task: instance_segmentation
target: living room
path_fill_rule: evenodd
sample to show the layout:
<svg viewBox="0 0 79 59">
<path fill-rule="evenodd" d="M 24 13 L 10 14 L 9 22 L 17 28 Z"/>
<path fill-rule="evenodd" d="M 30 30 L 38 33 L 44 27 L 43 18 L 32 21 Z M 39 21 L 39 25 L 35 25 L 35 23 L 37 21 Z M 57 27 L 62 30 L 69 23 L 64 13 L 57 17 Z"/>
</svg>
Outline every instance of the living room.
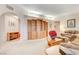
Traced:
<svg viewBox="0 0 79 59">
<path fill-rule="evenodd" d="M 79 54 L 78 50 L 79 50 L 78 46 L 79 42 L 79 26 L 78 28 L 79 24 L 79 15 L 78 17 L 79 13 L 79 8 L 78 10 L 79 5 L 77 4 L 78 5 L 73 4 L 69 5 L 63 4 L 64 5 L 60 4 L 43 4 L 45 5 L 41 4 L 23 4 L 25 5 L 18 4 L 20 5 L 14 4 L 13 5 L 7 4 L 2 4 L 4 5 L 0 5 L 0 12 L 1 10 L 0 16 L 1 14 L 0 19 L 0 35 L 1 39 L 0 44 L 1 49 L 0 50 L 0 54 L 9 55 L 7 54 L 12 54 L 17 55 L 15 54 L 30 55 L 63 55 L 61 54 L 70 55 L 75 55 Z M 51 36 L 52 35 L 48 32 L 50 32 L 53 31 L 55 35 Z"/>
</svg>

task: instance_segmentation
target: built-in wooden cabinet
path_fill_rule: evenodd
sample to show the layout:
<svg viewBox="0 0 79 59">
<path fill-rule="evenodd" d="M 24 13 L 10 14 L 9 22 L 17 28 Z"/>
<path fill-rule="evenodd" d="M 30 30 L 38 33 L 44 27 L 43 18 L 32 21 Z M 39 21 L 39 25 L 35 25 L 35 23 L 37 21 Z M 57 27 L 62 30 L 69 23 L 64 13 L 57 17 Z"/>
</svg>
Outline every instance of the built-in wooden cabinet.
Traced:
<svg viewBox="0 0 79 59">
<path fill-rule="evenodd" d="M 48 22 L 41 19 L 28 19 L 28 38 L 29 40 L 38 39 L 44 38 L 48 36 Z"/>
<path fill-rule="evenodd" d="M 8 41 L 18 39 L 20 38 L 20 33 L 18 32 L 11 32 L 9 33 L 8 31 L 7 35 L 7 39 Z"/>
</svg>

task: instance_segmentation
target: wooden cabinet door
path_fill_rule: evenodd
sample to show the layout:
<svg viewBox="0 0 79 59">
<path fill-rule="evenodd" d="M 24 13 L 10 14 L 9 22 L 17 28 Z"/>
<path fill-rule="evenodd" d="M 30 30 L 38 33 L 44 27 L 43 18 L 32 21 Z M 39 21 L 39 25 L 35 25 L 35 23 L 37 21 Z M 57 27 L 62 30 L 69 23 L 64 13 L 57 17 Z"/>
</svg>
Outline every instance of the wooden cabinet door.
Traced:
<svg viewBox="0 0 79 59">
<path fill-rule="evenodd" d="M 42 30 L 43 32 L 45 28 L 45 24 L 44 26 L 45 21 L 42 21 Z"/>
<path fill-rule="evenodd" d="M 41 39 L 42 37 L 42 33 L 41 35 L 42 29 L 42 20 L 37 20 L 37 39 Z"/>
<path fill-rule="evenodd" d="M 28 20 L 28 38 L 29 40 L 32 39 L 32 31 L 31 33 L 32 29 L 32 21 Z"/>
<path fill-rule="evenodd" d="M 48 23 L 47 21 L 45 25 L 46 29 L 45 27 L 46 31 L 46 38 L 48 35 Z"/>
<path fill-rule="evenodd" d="M 42 20 L 36 19 L 38 20 L 28 20 L 28 38 L 29 40 L 38 39 L 44 38 L 48 36 L 48 22 Z"/>
<path fill-rule="evenodd" d="M 31 32 L 32 30 L 32 21 L 28 20 L 28 32 Z"/>
<path fill-rule="evenodd" d="M 37 39 L 37 33 L 36 32 L 32 32 L 32 40 Z"/>
<path fill-rule="evenodd" d="M 36 20 L 31 20 L 32 24 L 32 32 L 35 32 L 36 30 Z"/>
<path fill-rule="evenodd" d="M 39 30 L 40 32 L 42 28 L 41 21 L 41 20 L 37 20 L 37 33 Z"/>
<path fill-rule="evenodd" d="M 28 39 L 31 40 L 32 38 L 32 32 L 28 32 Z"/>
</svg>

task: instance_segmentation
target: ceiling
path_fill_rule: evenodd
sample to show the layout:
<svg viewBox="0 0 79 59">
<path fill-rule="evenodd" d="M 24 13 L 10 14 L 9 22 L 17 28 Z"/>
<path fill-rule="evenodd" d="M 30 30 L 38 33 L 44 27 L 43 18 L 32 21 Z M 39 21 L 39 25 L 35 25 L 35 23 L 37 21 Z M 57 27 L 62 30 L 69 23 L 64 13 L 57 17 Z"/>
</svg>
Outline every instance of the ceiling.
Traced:
<svg viewBox="0 0 79 59">
<path fill-rule="evenodd" d="M 37 16 L 38 17 L 38 16 L 43 16 L 45 18 L 50 20 L 53 20 L 55 18 L 59 16 L 61 16 L 66 14 L 70 14 L 76 12 L 78 13 L 79 12 L 79 4 L 13 4 L 13 5 L 9 5 L 10 7 L 13 7 L 15 11 L 18 13 L 18 15 L 23 17 L 27 17 L 28 14 L 32 15 L 32 16 Z M 4 8 L 2 8 L 3 6 L 2 5 L 0 5 L 0 8 L 1 8 L 1 12 L 2 10 L 6 10 Z M 47 17 L 46 15 L 51 15 L 52 17 Z M 35 14 L 37 12 L 41 14 Z M 30 14 L 31 11 L 32 11 L 32 13 Z M 27 11 L 30 10 L 30 12 Z M 4 6 L 5 6 L 5 5 Z M 2 6 L 2 7 L 1 6 Z M 35 12 L 34 11 L 35 11 Z M 34 13 L 33 12 L 34 12 Z M 33 13 L 33 14 L 32 13 Z"/>
<path fill-rule="evenodd" d="M 28 9 L 39 12 L 43 14 L 55 16 L 61 15 L 67 13 L 75 12 L 79 10 L 79 4 L 24 4 L 23 6 L 27 9 Z"/>
</svg>

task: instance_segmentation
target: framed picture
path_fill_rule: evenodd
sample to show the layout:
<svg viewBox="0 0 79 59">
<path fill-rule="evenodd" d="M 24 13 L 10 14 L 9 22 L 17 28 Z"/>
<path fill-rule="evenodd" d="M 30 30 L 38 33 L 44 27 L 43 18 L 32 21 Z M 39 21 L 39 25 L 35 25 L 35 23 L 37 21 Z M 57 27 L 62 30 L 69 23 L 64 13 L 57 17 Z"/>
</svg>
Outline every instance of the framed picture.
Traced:
<svg viewBox="0 0 79 59">
<path fill-rule="evenodd" d="M 74 28 L 76 26 L 75 23 L 75 19 L 71 19 L 67 20 L 67 27 L 70 28 Z"/>
</svg>

